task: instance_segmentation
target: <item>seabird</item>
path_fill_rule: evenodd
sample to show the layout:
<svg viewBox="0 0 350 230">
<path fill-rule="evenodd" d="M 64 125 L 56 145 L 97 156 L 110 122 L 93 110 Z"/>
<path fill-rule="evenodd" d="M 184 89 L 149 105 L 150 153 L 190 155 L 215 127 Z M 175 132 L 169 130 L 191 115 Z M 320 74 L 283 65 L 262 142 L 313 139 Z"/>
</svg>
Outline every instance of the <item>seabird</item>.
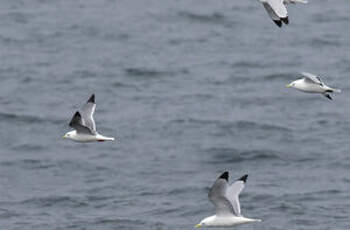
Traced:
<svg viewBox="0 0 350 230">
<path fill-rule="evenodd" d="M 286 86 L 287 88 L 291 87 L 303 92 L 310 93 L 319 93 L 323 95 L 329 99 L 332 100 L 332 98 L 329 93 L 339 93 L 342 91 L 339 89 L 331 88 L 324 83 L 319 76 L 314 75 L 310 73 L 304 72 L 300 73 L 302 74 L 303 78 L 294 81 L 287 85 Z"/>
<path fill-rule="evenodd" d="M 107 137 L 100 134 L 96 131 L 96 126 L 94 121 L 93 116 L 96 106 L 95 100 L 95 96 L 93 93 L 87 102 L 82 108 L 80 112 L 78 111 L 75 113 L 69 124 L 74 130 L 66 133 L 63 137 L 64 138 L 70 139 L 74 141 L 81 142 L 92 142 L 97 141 L 101 142 L 106 141 L 112 141 L 115 139 L 112 137 Z"/>
<path fill-rule="evenodd" d="M 245 186 L 246 180 L 247 182 L 248 175 L 243 176 L 230 185 L 228 184 L 229 172 L 226 171 L 217 179 L 211 188 L 208 195 L 209 199 L 214 205 L 216 209 L 216 214 L 207 218 L 203 219 L 200 223 L 195 226 L 196 228 L 205 227 L 231 227 L 243 224 L 257 222 L 262 221 L 258 219 L 253 219 L 247 218 L 242 216 L 241 211 L 239 199 L 239 195 Z"/>
</svg>

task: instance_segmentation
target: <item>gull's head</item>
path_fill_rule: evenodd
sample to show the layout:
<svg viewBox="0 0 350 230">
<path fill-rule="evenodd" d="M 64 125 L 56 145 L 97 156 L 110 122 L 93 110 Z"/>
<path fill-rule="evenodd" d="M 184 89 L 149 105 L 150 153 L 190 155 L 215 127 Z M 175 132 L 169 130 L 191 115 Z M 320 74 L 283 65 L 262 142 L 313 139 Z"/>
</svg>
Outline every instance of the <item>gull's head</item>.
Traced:
<svg viewBox="0 0 350 230">
<path fill-rule="evenodd" d="M 208 217 L 202 220 L 202 222 L 201 220 L 199 224 L 195 225 L 195 228 L 208 227 L 212 226 L 215 222 L 216 216 L 212 216 Z"/>
<path fill-rule="evenodd" d="M 287 88 L 291 88 L 289 87 L 295 88 L 297 83 L 298 82 L 294 81 L 286 85 Z"/>
<path fill-rule="evenodd" d="M 72 139 L 73 138 L 76 131 L 74 130 L 69 132 L 68 132 L 61 138 L 68 139 Z"/>
</svg>

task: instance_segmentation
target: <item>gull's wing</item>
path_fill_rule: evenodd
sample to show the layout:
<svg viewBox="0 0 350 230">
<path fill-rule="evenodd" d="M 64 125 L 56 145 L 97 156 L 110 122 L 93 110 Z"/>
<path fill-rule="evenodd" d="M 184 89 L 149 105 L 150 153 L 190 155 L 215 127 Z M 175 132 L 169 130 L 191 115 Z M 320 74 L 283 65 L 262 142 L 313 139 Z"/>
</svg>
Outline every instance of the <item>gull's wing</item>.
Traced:
<svg viewBox="0 0 350 230">
<path fill-rule="evenodd" d="M 228 172 L 224 172 L 215 182 L 211 188 L 208 195 L 209 199 L 214 205 L 216 209 L 216 215 L 220 216 L 225 215 L 231 215 L 234 213 L 233 208 L 230 201 L 227 199 L 226 194 L 228 187 L 228 180 L 229 174 Z"/>
<path fill-rule="evenodd" d="M 281 27 L 282 25 L 282 23 L 280 19 L 277 15 L 273 10 L 269 4 L 267 3 L 263 3 L 263 5 L 265 9 L 270 17 L 275 23 L 277 26 Z"/>
<path fill-rule="evenodd" d="M 314 83 L 321 85 L 322 87 L 323 83 L 321 79 L 319 79 L 321 78 L 310 73 L 304 72 L 300 73 L 304 76 L 304 79 L 310 83 L 316 84 Z"/>
<path fill-rule="evenodd" d="M 226 194 L 227 199 L 230 201 L 234 211 L 234 214 L 237 216 L 241 216 L 241 212 L 239 199 L 239 195 L 244 188 L 245 186 L 246 181 L 248 177 L 248 175 L 244 175 L 235 182 L 228 187 Z"/>
<path fill-rule="evenodd" d="M 93 118 L 93 116 L 96 106 L 95 100 L 95 96 L 93 93 L 87 102 L 81 109 L 82 121 L 84 126 L 88 127 L 91 131 L 95 132 L 96 131 L 96 127 L 95 122 Z"/>
<path fill-rule="evenodd" d="M 87 127 L 83 124 L 81 116 L 79 112 L 76 112 L 71 120 L 69 124 L 69 126 L 75 129 L 79 133 L 92 134 L 92 131 Z"/>
<path fill-rule="evenodd" d="M 270 6 L 273 11 L 281 20 L 287 24 L 288 24 L 288 15 L 286 7 L 283 3 L 283 0 L 266 0 L 267 4 Z"/>
</svg>

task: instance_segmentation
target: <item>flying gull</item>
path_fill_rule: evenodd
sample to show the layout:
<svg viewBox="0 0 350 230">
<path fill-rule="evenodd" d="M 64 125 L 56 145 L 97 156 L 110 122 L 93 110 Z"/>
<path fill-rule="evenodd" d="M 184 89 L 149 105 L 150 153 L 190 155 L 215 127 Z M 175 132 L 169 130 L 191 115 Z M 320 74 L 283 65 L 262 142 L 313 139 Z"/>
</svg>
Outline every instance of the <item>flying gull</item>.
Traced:
<svg viewBox="0 0 350 230">
<path fill-rule="evenodd" d="M 310 93 L 319 93 L 323 95 L 329 99 L 332 100 L 332 98 L 329 93 L 339 93 L 342 91 L 339 89 L 335 89 L 328 86 L 324 84 L 320 77 L 306 72 L 302 72 L 301 75 L 302 73 L 303 78 L 294 81 L 287 85 L 286 87 L 291 87 L 303 92 Z"/>
<path fill-rule="evenodd" d="M 259 0 L 263 5 L 268 14 L 277 26 L 282 27 L 282 22 L 286 24 L 289 24 L 288 14 L 287 10 L 286 5 L 290 3 L 307 3 L 307 1 L 305 0 Z"/>
<path fill-rule="evenodd" d="M 82 107 L 80 112 L 78 111 L 75 113 L 69 124 L 74 130 L 66 133 L 63 137 L 64 138 L 70 139 L 74 141 L 81 142 L 92 142 L 97 141 L 101 142 L 106 141 L 112 141 L 115 139 L 112 137 L 107 137 L 100 134 L 96 131 L 96 126 L 94 121 L 93 116 L 96 106 L 94 93 L 89 99 L 86 104 Z"/>
<path fill-rule="evenodd" d="M 214 205 L 216 209 L 216 214 L 207 218 L 203 219 L 200 223 L 195 226 L 196 228 L 205 227 L 232 227 L 237 225 L 262 221 L 258 219 L 252 219 L 243 217 L 241 213 L 239 198 L 239 194 L 243 189 L 245 185 L 248 175 L 244 175 L 232 184 L 230 185 L 228 184 L 229 172 L 226 171 L 217 179 L 211 188 L 208 195 L 209 199 Z"/>
</svg>

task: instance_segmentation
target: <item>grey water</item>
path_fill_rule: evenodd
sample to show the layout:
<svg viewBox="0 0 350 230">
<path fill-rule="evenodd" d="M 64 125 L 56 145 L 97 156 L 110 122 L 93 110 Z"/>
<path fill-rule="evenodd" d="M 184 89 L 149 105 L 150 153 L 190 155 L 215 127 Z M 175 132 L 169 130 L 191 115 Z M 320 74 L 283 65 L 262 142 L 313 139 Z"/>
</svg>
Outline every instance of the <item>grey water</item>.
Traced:
<svg viewBox="0 0 350 230">
<path fill-rule="evenodd" d="M 221 172 L 229 170 L 233 180 L 247 173 L 249 178 L 240 199 L 243 213 L 246 217 L 259 218 L 264 222 L 236 227 L 243 230 L 283 230 L 288 229 L 341 230 L 350 229 L 350 144 L 349 140 L 350 122 L 350 64 L 350 2 L 346 0 L 311 0 L 308 5 L 288 5 L 290 25 L 279 28 L 271 21 L 261 4 L 253 0 L 99 0 L 54 1 L 44 0 L 0 0 L 0 227 L 7 230 L 112 229 L 156 229 L 190 229 L 202 219 L 214 213 L 214 208 L 207 198 L 208 189 Z M 104 135 L 117 137 L 115 142 L 81 144 L 61 139 L 62 135 L 69 130 L 68 123 L 74 113 L 92 93 L 96 94 L 97 109 L 95 115 L 98 130 Z M 284 86 L 297 77 L 302 70 L 321 75 L 328 85 L 344 90 L 331 101 L 319 95 L 304 94 Z"/>
</svg>

